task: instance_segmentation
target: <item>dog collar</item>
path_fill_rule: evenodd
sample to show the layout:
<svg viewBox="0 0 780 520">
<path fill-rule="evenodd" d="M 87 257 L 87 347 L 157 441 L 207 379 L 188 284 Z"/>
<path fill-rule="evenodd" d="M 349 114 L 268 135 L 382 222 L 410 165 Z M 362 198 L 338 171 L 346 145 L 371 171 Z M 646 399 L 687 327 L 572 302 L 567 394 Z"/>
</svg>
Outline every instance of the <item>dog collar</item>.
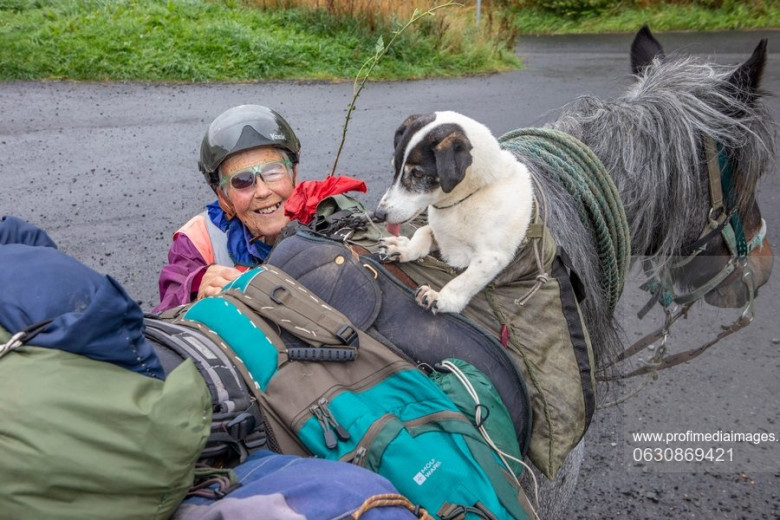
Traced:
<svg viewBox="0 0 780 520">
<path fill-rule="evenodd" d="M 478 188 L 478 189 L 472 192 L 468 195 L 461 199 L 451 204 L 444 206 L 433 205 L 434 208 L 440 210 L 447 209 L 455 206 L 463 202 L 473 195 L 478 192 L 480 188 Z"/>
</svg>

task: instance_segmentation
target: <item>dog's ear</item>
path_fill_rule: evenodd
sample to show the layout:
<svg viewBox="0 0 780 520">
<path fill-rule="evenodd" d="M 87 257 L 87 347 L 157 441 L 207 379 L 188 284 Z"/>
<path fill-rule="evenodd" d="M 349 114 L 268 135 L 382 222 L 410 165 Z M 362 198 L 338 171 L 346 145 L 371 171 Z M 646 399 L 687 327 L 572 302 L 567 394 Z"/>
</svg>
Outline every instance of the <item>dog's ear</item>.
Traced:
<svg viewBox="0 0 780 520">
<path fill-rule="evenodd" d="M 411 115 L 404 120 L 404 121 L 397 129 L 394 136 L 394 149 L 397 148 L 404 134 L 414 121 L 423 116 L 420 114 L 414 114 L 416 115 Z"/>
<path fill-rule="evenodd" d="M 440 186 L 445 193 L 451 192 L 463 179 L 467 169 L 472 163 L 472 157 L 470 151 L 472 146 L 468 138 L 461 131 L 451 133 L 442 139 L 433 149 L 436 162 L 436 167 L 439 179 Z"/>
</svg>

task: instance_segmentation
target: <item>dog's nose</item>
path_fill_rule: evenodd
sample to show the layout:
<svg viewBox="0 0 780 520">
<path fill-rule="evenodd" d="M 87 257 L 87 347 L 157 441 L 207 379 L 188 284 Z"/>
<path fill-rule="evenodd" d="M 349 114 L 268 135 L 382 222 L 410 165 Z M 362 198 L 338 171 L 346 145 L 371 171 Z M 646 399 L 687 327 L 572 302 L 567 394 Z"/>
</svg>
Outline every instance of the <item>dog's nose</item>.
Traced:
<svg viewBox="0 0 780 520">
<path fill-rule="evenodd" d="M 384 222 L 386 219 L 387 214 L 385 210 L 382 206 L 381 203 L 375 210 L 372 216 L 372 221 L 377 222 Z"/>
</svg>

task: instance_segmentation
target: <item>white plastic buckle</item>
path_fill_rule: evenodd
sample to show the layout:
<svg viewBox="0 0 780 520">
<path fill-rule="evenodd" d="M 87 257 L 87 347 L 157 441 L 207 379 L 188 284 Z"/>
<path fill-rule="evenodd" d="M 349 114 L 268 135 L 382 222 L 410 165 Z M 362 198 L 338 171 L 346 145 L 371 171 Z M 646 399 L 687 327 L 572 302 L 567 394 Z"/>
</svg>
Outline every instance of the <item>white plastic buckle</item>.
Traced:
<svg viewBox="0 0 780 520">
<path fill-rule="evenodd" d="M 15 334 L 5 343 L 0 346 L 0 358 L 19 347 L 22 346 L 22 339 L 26 333 L 25 331 L 20 331 Z"/>
</svg>

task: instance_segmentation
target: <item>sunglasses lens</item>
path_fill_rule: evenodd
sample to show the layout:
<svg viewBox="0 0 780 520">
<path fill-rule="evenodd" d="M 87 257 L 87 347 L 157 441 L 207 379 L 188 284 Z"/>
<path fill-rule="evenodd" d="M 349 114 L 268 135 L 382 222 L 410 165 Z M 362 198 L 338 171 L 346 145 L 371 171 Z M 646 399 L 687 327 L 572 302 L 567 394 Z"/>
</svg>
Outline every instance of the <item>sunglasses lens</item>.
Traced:
<svg viewBox="0 0 780 520">
<path fill-rule="evenodd" d="M 265 166 L 262 170 L 261 174 L 265 182 L 274 182 L 279 180 L 286 176 L 288 172 L 286 165 L 283 163 L 270 163 Z"/>
<path fill-rule="evenodd" d="M 230 184 L 234 189 L 241 190 L 249 188 L 254 185 L 255 176 L 253 172 L 249 171 L 245 171 L 235 175 L 230 178 Z"/>
</svg>

